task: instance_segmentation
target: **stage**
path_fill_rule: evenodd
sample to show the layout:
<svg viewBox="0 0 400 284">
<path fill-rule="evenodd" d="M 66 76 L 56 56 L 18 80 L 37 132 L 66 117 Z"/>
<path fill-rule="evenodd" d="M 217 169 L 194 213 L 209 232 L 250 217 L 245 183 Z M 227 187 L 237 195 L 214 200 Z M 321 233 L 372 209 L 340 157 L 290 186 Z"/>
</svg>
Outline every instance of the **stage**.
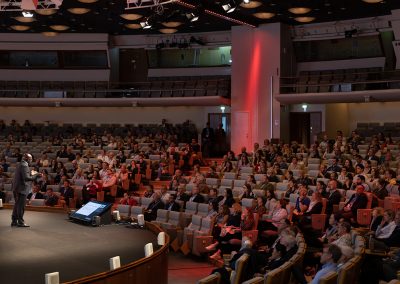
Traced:
<svg viewBox="0 0 400 284">
<path fill-rule="evenodd" d="M 70 222 L 66 214 L 42 212 L 26 211 L 24 219 L 31 227 L 27 228 L 11 227 L 11 210 L 3 209 L 0 213 L 0 284 L 44 283 L 46 273 L 59 271 L 60 275 L 60 283 L 109 270 L 109 257 L 120 256 L 122 265 L 129 263 L 144 257 L 144 247 L 146 243 L 152 242 L 155 250 L 157 249 L 157 236 L 149 230 L 127 228 L 123 225 L 114 224 L 98 227 L 86 226 Z"/>
</svg>

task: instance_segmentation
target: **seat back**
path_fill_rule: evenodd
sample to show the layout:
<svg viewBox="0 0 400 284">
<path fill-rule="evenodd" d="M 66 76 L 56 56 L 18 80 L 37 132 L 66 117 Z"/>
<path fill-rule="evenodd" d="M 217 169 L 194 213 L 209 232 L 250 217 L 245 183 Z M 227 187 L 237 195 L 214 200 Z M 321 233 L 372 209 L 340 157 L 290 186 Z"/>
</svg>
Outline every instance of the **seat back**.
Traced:
<svg viewBox="0 0 400 284">
<path fill-rule="evenodd" d="M 236 173 L 230 172 L 225 172 L 224 175 L 224 179 L 230 179 L 232 180 L 236 179 L 237 175 Z"/>
<path fill-rule="evenodd" d="M 147 208 L 149 205 L 153 200 L 153 198 L 150 198 L 142 197 L 140 201 L 141 201 L 141 205 L 143 208 Z"/>
<path fill-rule="evenodd" d="M 253 192 L 256 197 L 262 197 L 266 195 L 264 190 L 260 189 L 253 189 Z"/>
<path fill-rule="evenodd" d="M 195 202 L 190 202 L 190 201 L 186 203 L 186 206 L 185 213 L 195 215 L 193 214 L 197 214 L 198 208 L 198 206 L 199 204 Z"/>
<path fill-rule="evenodd" d="M 140 206 L 132 206 L 131 209 L 131 217 L 135 219 L 137 219 L 139 214 L 143 214 L 144 212 L 144 207 Z"/>
<path fill-rule="evenodd" d="M 354 283 L 353 281 L 352 283 L 353 276 L 354 275 L 352 275 L 355 268 L 355 264 L 353 262 L 349 261 L 339 268 L 338 273 L 338 279 L 337 283 L 339 284 L 343 284 Z"/>
<path fill-rule="evenodd" d="M 262 277 L 256 277 L 251 279 L 250 279 L 244 282 L 241 283 L 243 284 L 263 284 L 264 282 L 264 278 Z"/>
<path fill-rule="evenodd" d="M 218 186 L 219 184 L 219 179 L 217 178 L 206 178 L 206 184 L 210 186 Z"/>
<path fill-rule="evenodd" d="M 223 186 L 231 188 L 233 187 L 233 180 L 235 179 L 229 179 L 223 178 L 225 179 L 221 179 L 221 181 L 220 185 Z"/>
<path fill-rule="evenodd" d="M 239 180 L 235 179 L 234 182 L 234 187 L 243 187 L 245 185 L 246 181 L 247 180 Z"/>
<path fill-rule="evenodd" d="M 320 284 L 337 284 L 338 276 L 337 272 L 331 271 L 325 275 L 320 278 L 319 283 Z"/>
<path fill-rule="evenodd" d="M 327 216 L 326 214 L 312 214 L 311 219 L 311 224 L 313 229 L 318 231 L 322 231 L 324 230 Z"/>
<path fill-rule="evenodd" d="M 208 212 L 208 206 L 210 205 L 206 204 L 200 203 L 202 204 L 198 204 L 197 216 L 198 215 L 203 216 L 203 217 L 207 216 Z"/>
<path fill-rule="evenodd" d="M 78 186 L 85 186 L 89 181 L 85 179 L 77 179 L 74 184 Z"/>
<path fill-rule="evenodd" d="M 168 223 L 176 227 L 179 227 L 181 223 L 181 218 L 182 214 L 181 212 L 171 211 L 170 210 Z"/>
<path fill-rule="evenodd" d="M 163 209 L 158 209 L 157 212 L 157 216 L 155 221 L 158 222 L 163 223 L 167 223 L 169 218 L 169 213 L 170 211 Z"/>
<path fill-rule="evenodd" d="M 122 217 L 130 217 L 131 211 L 131 207 L 132 206 L 128 205 L 119 204 L 117 207 L 117 209 Z"/>
<path fill-rule="evenodd" d="M 250 207 L 251 209 L 252 205 L 254 199 L 250 198 L 244 198 L 241 200 L 242 206 L 243 207 Z"/>
<path fill-rule="evenodd" d="M 201 279 L 197 281 L 197 284 L 218 284 L 220 283 L 221 275 L 218 273 L 214 273 L 210 275 Z"/>
<path fill-rule="evenodd" d="M 192 217 L 191 222 L 187 228 L 188 230 L 192 231 L 196 231 L 200 230 L 202 222 L 202 216 L 198 215 L 192 215 Z"/>
<path fill-rule="evenodd" d="M 45 199 L 34 199 L 30 201 L 30 205 L 33 206 L 45 206 Z"/>
<path fill-rule="evenodd" d="M 372 218 L 372 209 L 358 209 L 357 212 L 357 223 L 362 226 L 369 226 Z"/>
<path fill-rule="evenodd" d="M 249 258 L 249 256 L 248 254 L 244 254 L 236 261 L 235 266 L 235 270 L 231 272 L 230 283 L 233 284 L 238 284 L 242 283 L 242 279 L 244 274 L 244 271 L 248 262 Z"/>
<path fill-rule="evenodd" d="M 199 233 L 200 231 L 202 235 L 211 235 L 211 234 L 213 227 L 213 222 L 211 218 L 203 218 L 201 224 L 201 228 L 199 229 Z"/>
</svg>

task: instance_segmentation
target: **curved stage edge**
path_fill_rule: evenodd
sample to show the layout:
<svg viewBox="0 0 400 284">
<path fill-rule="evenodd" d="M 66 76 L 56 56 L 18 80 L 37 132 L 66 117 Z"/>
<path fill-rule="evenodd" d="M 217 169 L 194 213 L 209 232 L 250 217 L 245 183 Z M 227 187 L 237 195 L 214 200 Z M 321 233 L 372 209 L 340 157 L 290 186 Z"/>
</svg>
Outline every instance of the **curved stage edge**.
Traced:
<svg viewBox="0 0 400 284">
<path fill-rule="evenodd" d="M 151 284 L 155 283 L 160 284 L 168 284 L 168 265 L 169 239 L 168 233 L 166 234 L 165 243 L 163 246 L 154 251 L 152 255 L 146 258 L 142 258 L 122 266 L 119 268 L 111 271 L 107 271 L 87 276 L 74 280 L 62 283 L 66 284 L 95 283 L 103 284 L 132 283 Z M 29 211 L 59 213 L 65 214 L 66 210 L 61 208 L 41 207 L 33 207 L 27 206 L 25 210 Z M 149 222 L 146 222 L 146 228 L 156 235 L 163 230 L 158 226 Z M 5 209 L 12 209 L 14 205 L 7 204 L 3 205 Z"/>
</svg>

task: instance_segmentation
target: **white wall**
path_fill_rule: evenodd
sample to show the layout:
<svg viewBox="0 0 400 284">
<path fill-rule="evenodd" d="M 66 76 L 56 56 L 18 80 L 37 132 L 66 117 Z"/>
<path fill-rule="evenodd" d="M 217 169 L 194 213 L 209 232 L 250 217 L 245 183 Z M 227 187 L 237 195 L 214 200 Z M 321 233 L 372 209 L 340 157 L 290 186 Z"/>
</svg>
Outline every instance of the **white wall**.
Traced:
<svg viewBox="0 0 400 284">
<path fill-rule="evenodd" d="M 169 122 L 174 124 L 178 123 L 182 123 L 188 119 L 194 123 L 199 131 L 205 126 L 208 118 L 208 113 L 213 113 L 220 112 L 219 107 L 108 107 L 82 107 L 78 108 L 62 107 L 0 107 L 0 119 L 5 120 L 8 124 L 13 118 L 22 123 L 27 119 L 32 122 L 43 123 L 47 121 L 51 123 L 80 123 L 84 124 L 91 123 L 117 123 L 126 124 L 161 123 L 162 118 L 166 118 Z"/>
</svg>

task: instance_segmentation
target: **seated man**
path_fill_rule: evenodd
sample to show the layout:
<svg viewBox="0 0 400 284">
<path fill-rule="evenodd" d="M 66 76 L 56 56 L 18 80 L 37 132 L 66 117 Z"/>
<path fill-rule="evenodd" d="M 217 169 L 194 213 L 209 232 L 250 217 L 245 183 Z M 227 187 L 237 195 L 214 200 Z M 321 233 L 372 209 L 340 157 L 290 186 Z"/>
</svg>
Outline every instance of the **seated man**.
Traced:
<svg viewBox="0 0 400 284">
<path fill-rule="evenodd" d="M 64 204 L 65 203 L 69 208 L 69 199 L 72 198 L 73 200 L 74 196 L 74 190 L 71 186 L 69 180 L 65 180 L 62 187 L 60 189 L 60 198 L 59 198 L 62 202 L 60 203 Z"/>
<path fill-rule="evenodd" d="M 32 187 L 32 192 L 27 195 L 28 205 L 30 204 L 33 199 L 44 199 L 44 197 L 42 193 L 40 191 L 39 185 L 36 183 L 34 183 Z"/>
<path fill-rule="evenodd" d="M 158 209 L 164 209 L 164 204 L 161 199 L 161 196 L 159 192 L 155 192 L 153 195 L 153 201 L 150 203 L 145 211 L 144 216 L 146 221 L 152 221 L 156 219 Z"/>
<path fill-rule="evenodd" d="M 357 218 L 357 210 L 360 209 L 365 209 L 367 206 L 368 200 L 367 196 L 364 192 L 364 186 L 360 184 L 356 186 L 356 193 L 352 195 L 350 199 L 345 205 L 343 209 L 335 215 L 336 220 L 340 220 L 342 218 L 352 223 L 355 223 Z"/>
<path fill-rule="evenodd" d="M 327 247 L 324 247 L 320 262 L 321 262 L 322 266 L 321 270 L 318 271 L 311 283 L 312 284 L 318 284 L 320 279 L 321 278 L 331 271 L 336 272 L 337 268 L 337 264 L 340 259 L 342 255 L 342 253 L 340 249 L 337 245 L 332 244 Z"/>
<path fill-rule="evenodd" d="M 192 191 L 192 195 L 189 199 L 190 202 L 204 203 L 204 201 L 205 201 L 203 196 L 199 193 L 199 189 L 196 185 L 195 187 L 193 187 Z"/>
<path fill-rule="evenodd" d="M 180 210 L 180 206 L 176 201 L 176 195 L 172 194 L 170 196 L 169 194 L 169 199 L 166 204 L 165 207 L 165 209 L 171 211 L 175 211 L 179 212 Z"/>
<path fill-rule="evenodd" d="M 48 206 L 54 206 L 58 204 L 58 200 L 59 200 L 58 196 L 54 193 L 52 188 L 48 188 L 45 197 L 45 205 Z"/>
</svg>

